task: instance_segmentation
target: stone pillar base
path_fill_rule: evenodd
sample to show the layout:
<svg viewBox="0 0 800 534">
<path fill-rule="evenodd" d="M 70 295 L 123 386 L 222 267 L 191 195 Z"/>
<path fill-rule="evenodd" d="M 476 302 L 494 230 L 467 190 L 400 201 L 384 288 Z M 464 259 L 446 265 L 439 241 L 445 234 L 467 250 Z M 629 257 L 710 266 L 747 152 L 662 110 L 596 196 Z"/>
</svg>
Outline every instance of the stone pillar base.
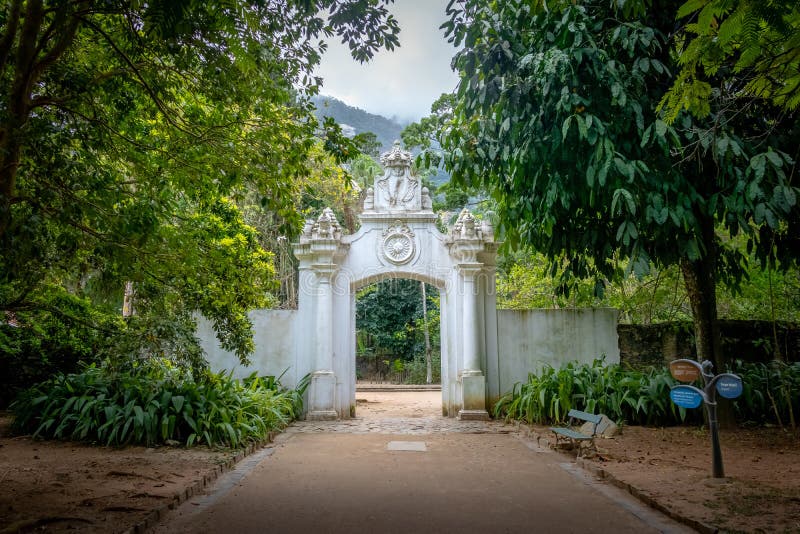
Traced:
<svg viewBox="0 0 800 534">
<path fill-rule="evenodd" d="M 313 421 L 333 421 L 338 419 L 338 413 L 332 410 L 330 411 L 309 411 L 306 415 L 306 420 Z"/>
<path fill-rule="evenodd" d="M 316 371 L 312 373 L 311 382 L 309 388 L 309 409 L 305 419 L 309 420 L 334 420 L 338 419 L 338 414 L 335 408 L 335 374 L 331 371 Z"/>
<path fill-rule="evenodd" d="M 489 420 L 489 415 L 486 409 L 485 402 L 486 393 L 485 378 L 480 370 L 465 370 L 460 373 L 459 380 L 462 390 L 462 404 L 463 408 L 459 411 L 458 416 L 460 420 Z"/>
<path fill-rule="evenodd" d="M 490 418 L 488 412 L 485 410 L 460 410 L 458 413 L 458 419 L 466 421 L 488 421 Z"/>
</svg>

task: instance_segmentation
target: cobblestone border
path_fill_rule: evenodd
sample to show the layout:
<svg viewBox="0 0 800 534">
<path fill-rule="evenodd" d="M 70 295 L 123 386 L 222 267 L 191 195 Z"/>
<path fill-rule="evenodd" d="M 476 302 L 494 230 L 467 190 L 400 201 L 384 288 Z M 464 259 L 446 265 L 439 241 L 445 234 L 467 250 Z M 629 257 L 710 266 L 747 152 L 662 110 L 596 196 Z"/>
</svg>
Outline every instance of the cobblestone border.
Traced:
<svg viewBox="0 0 800 534">
<path fill-rule="evenodd" d="M 721 529 L 689 517 L 684 516 L 665 506 L 654 499 L 643 490 L 618 478 L 607 470 L 588 459 L 573 456 L 557 450 L 555 451 L 575 460 L 576 465 L 603 480 L 625 491 L 646 505 L 660 512 L 674 520 L 690 527 L 703 534 L 717 534 Z M 526 437 L 536 442 L 538 446 L 554 449 L 554 445 L 551 438 L 542 435 L 532 428 L 526 425 L 519 425 L 520 432 Z"/>
<path fill-rule="evenodd" d="M 143 534 L 158 524 L 170 512 L 194 496 L 200 494 L 223 474 L 232 469 L 242 460 L 246 457 L 274 442 L 275 438 L 281 432 L 270 432 L 266 439 L 252 443 L 237 452 L 223 463 L 214 467 L 212 472 L 203 476 L 202 480 L 198 480 L 181 491 L 175 493 L 169 501 L 151 511 L 143 520 L 123 531 L 123 534 Z"/>
</svg>

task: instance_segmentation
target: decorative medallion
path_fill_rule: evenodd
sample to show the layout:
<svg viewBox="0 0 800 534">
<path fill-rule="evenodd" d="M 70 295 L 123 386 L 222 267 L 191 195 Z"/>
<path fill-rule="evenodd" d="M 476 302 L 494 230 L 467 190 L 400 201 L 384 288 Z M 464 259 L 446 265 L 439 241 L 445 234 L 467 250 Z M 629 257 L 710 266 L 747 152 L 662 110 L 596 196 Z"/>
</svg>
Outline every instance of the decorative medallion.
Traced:
<svg viewBox="0 0 800 534">
<path fill-rule="evenodd" d="M 392 263 L 398 265 L 406 263 L 411 260 L 415 252 L 414 232 L 405 224 L 398 222 L 383 232 L 382 251 L 385 258 Z"/>
</svg>

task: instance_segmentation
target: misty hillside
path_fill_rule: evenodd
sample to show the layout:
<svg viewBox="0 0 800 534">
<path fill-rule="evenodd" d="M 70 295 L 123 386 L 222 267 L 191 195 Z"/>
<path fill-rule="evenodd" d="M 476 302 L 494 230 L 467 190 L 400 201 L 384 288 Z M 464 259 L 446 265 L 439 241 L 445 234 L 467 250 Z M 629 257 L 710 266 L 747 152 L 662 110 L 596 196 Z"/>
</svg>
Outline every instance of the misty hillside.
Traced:
<svg viewBox="0 0 800 534">
<path fill-rule="evenodd" d="M 373 132 L 381 144 L 380 153 L 391 150 L 394 141 L 399 139 L 404 126 L 394 120 L 356 108 L 330 96 L 319 95 L 311 98 L 317 108 L 316 117 L 321 122 L 323 117 L 329 116 L 342 126 L 345 135 L 354 135 L 366 132 Z M 430 177 L 432 184 L 439 185 L 449 181 L 449 174 L 440 169 L 436 175 Z"/>
<path fill-rule="evenodd" d="M 400 134 L 404 126 L 383 116 L 370 113 L 358 108 L 350 106 L 339 100 L 328 96 L 320 95 L 311 98 L 317 108 L 316 115 L 320 122 L 324 116 L 330 116 L 338 123 L 343 126 L 345 133 L 349 133 L 344 125 L 352 127 L 354 135 L 369 131 L 374 133 L 382 146 L 381 152 L 390 150 L 394 141 L 400 138 Z"/>
</svg>

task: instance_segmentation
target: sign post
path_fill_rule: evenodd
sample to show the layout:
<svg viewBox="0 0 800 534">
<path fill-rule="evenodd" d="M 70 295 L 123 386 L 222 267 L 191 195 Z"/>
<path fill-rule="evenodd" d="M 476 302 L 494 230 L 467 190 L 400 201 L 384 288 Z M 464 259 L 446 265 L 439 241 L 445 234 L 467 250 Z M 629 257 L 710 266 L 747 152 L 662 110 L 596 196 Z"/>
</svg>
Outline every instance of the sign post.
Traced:
<svg viewBox="0 0 800 534">
<path fill-rule="evenodd" d="M 704 382 L 704 388 L 700 389 L 694 386 L 685 384 L 674 386 L 670 392 L 670 398 L 677 406 L 685 408 L 697 408 L 704 402 L 707 411 L 712 444 L 712 474 L 714 478 L 724 478 L 724 470 L 719 440 L 716 396 L 718 392 L 724 398 L 733 399 L 740 396 L 743 389 L 742 380 L 737 374 L 723 373 L 715 376 L 712 370 L 714 365 L 707 360 L 700 363 L 694 360 L 686 359 L 673 360 L 669 365 L 671 375 L 678 381 L 687 383 L 696 382 L 701 376 Z"/>
</svg>

